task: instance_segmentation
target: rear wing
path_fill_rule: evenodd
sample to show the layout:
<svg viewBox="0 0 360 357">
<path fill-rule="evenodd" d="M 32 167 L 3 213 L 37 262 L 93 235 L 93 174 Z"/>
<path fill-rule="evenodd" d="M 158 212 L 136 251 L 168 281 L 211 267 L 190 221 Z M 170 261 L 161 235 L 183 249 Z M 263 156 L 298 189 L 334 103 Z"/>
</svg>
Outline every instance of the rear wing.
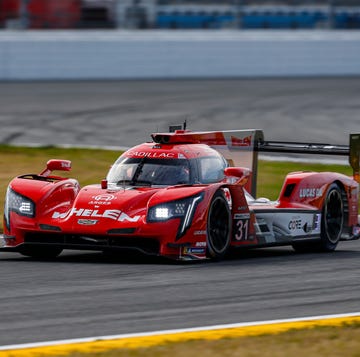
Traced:
<svg viewBox="0 0 360 357">
<path fill-rule="evenodd" d="M 290 153 L 295 154 L 308 154 L 323 155 L 344 156 L 348 156 L 350 166 L 352 167 L 354 179 L 359 183 L 360 182 L 359 171 L 360 145 L 360 134 L 350 134 L 349 141 L 349 145 L 336 145 L 317 143 L 286 142 L 274 141 L 266 141 L 260 140 L 255 146 L 255 150 L 262 152 Z"/>
<path fill-rule="evenodd" d="M 258 129 L 223 131 L 215 131 L 193 132 L 186 130 L 178 130 L 180 127 L 170 128 L 171 133 L 160 133 L 152 134 L 153 140 L 157 143 L 169 144 L 184 143 L 201 143 L 206 144 L 213 148 L 222 154 L 228 162 L 230 166 L 247 167 L 252 170 L 252 174 L 245 188 L 256 198 L 256 188 L 258 164 L 258 152 L 264 152 L 302 154 L 330 155 L 349 156 L 349 162 L 353 170 L 354 179 L 359 183 L 360 134 L 350 134 L 350 140 L 349 145 L 335 145 L 319 143 L 286 142 L 276 141 L 265 141 L 263 131 Z"/>
</svg>

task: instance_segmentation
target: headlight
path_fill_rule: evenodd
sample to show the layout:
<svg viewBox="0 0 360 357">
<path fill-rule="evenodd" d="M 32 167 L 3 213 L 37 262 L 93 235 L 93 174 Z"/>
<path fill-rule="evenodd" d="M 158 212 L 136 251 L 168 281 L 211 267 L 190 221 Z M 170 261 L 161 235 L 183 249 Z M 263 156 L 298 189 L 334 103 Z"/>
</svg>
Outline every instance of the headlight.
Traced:
<svg viewBox="0 0 360 357">
<path fill-rule="evenodd" d="M 161 222 L 166 221 L 173 218 L 181 218 L 181 223 L 179 229 L 177 238 L 180 238 L 190 226 L 198 203 L 202 200 L 204 194 L 199 194 L 201 195 L 192 196 L 185 199 L 174 201 L 169 202 L 152 207 L 149 209 L 148 213 L 147 222 Z"/>
<path fill-rule="evenodd" d="M 5 206 L 4 211 L 6 224 L 9 229 L 9 223 L 10 211 L 15 212 L 20 215 L 30 217 L 35 217 L 35 206 L 34 202 L 30 199 L 17 193 L 8 187 L 5 200 Z"/>
</svg>

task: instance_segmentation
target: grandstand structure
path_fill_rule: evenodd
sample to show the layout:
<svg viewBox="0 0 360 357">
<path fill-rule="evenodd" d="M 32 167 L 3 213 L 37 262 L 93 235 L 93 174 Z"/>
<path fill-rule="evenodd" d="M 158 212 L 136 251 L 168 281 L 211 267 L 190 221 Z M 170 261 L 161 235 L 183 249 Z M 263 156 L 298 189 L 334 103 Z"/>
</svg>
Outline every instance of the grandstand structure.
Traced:
<svg viewBox="0 0 360 357">
<path fill-rule="evenodd" d="M 360 0 L 220 0 L 60 0 L 0 0 L 0 28 L 15 28 L 32 29 L 51 28 L 55 29 L 68 28 L 78 29 L 95 28 L 160 29 L 308 29 L 330 28 L 337 29 L 360 29 Z"/>
</svg>

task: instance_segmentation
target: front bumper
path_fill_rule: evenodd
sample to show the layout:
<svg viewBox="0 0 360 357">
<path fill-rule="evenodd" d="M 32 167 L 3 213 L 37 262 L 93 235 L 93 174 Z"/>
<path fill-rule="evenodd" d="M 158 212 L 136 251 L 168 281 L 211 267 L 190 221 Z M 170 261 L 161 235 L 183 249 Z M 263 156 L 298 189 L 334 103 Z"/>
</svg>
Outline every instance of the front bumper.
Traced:
<svg viewBox="0 0 360 357">
<path fill-rule="evenodd" d="M 16 246 L 12 246 L 6 243 L 12 238 L 1 236 L 0 250 L 9 251 L 21 251 L 21 247 L 25 245 L 44 246 L 49 246 L 60 247 L 64 249 L 87 250 L 112 250 L 129 249 L 136 250 L 148 255 L 160 255 L 160 242 L 155 238 L 129 237 L 90 235 L 61 234 L 61 233 L 38 232 L 30 233 L 29 232 L 24 235 L 24 241 Z"/>
</svg>

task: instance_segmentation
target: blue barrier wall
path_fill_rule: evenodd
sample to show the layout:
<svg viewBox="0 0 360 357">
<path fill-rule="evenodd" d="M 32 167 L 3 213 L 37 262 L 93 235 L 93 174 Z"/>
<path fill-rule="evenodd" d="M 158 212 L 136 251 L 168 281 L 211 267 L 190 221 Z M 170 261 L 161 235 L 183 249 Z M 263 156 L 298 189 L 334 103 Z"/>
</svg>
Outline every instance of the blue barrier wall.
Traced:
<svg viewBox="0 0 360 357">
<path fill-rule="evenodd" d="M 231 13 L 222 13 L 218 14 L 204 13 L 175 13 L 169 13 L 159 12 L 156 18 L 155 27 L 162 29 L 213 29 L 233 27 L 238 27 L 244 29 L 311 29 L 322 28 L 327 26 L 337 29 L 360 29 L 360 13 L 353 13 L 342 12 L 336 13 L 331 20 L 328 15 L 321 12 L 310 12 L 306 11 L 300 12 L 291 12 L 287 13 L 281 12 L 263 13 L 254 11 L 241 15 L 241 25 L 235 25 L 238 20 L 235 14 Z"/>
<path fill-rule="evenodd" d="M 117 79 L 176 78 L 203 78 L 287 76 L 297 76 L 360 75 L 360 31 L 236 31 L 225 30 L 217 31 L 106 31 L 8 31 L 0 32 L 0 80 Z"/>
</svg>

